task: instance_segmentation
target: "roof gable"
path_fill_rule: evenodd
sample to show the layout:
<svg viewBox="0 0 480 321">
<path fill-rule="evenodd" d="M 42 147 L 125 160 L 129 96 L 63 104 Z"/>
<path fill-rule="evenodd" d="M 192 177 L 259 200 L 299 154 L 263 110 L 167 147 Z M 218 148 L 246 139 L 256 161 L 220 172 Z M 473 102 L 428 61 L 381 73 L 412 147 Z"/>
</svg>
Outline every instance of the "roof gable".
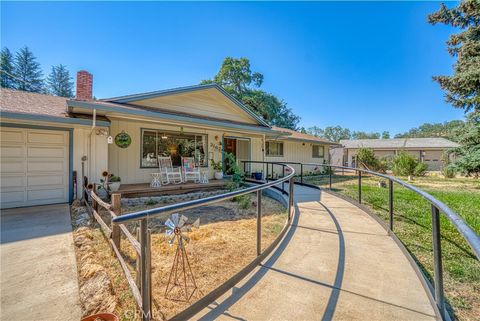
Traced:
<svg viewBox="0 0 480 321">
<path fill-rule="evenodd" d="M 262 118 L 258 116 L 247 107 L 226 92 L 223 88 L 216 84 L 207 84 L 151 92 L 111 98 L 101 100 L 121 104 L 128 104 L 157 109 L 161 111 L 183 113 L 187 113 L 193 116 L 208 117 L 214 117 L 220 119 L 231 120 L 245 123 L 270 127 Z"/>
</svg>

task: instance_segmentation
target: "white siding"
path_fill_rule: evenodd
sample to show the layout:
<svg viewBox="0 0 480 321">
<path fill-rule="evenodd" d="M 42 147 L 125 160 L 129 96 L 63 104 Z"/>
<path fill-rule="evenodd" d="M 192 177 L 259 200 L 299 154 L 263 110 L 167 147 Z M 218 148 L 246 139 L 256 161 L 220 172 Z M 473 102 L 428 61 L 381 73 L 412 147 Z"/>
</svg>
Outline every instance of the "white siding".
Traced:
<svg viewBox="0 0 480 321">
<path fill-rule="evenodd" d="M 266 161 L 277 162 L 289 162 L 308 163 L 321 164 L 325 163 L 329 163 L 329 145 L 321 145 L 324 147 L 324 158 L 316 158 L 312 157 L 312 151 L 313 145 L 320 145 L 322 144 L 313 144 L 309 142 L 304 142 L 289 140 L 282 140 L 284 144 L 283 150 L 284 152 L 283 157 L 278 157 L 266 156 L 265 159 Z M 316 166 L 304 166 L 304 172 L 312 171 Z M 278 166 L 274 166 L 274 173 L 280 174 L 282 168 Z M 291 165 L 297 173 L 300 173 L 300 169 L 301 169 L 299 165 Z"/>
<path fill-rule="evenodd" d="M 109 155 L 108 168 L 110 172 L 121 177 L 122 183 L 128 184 L 137 183 L 146 183 L 151 181 L 151 173 L 158 172 L 158 168 L 141 168 L 141 129 L 156 129 L 175 132 L 179 132 L 181 127 L 158 123 L 150 123 L 138 121 L 132 121 L 121 119 L 112 119 L 110 133 L 112 137 L 123 131 L 129 134 L 132 139 L 131 145 L 127 148 L 120 148 L 114 144 L 108 145 Z M 208 160 L 212 155 L 215 161 L 221 160 L 222 156 L 220 151 L 214 151 L 210 144 L 214 143 L 219 146 L 224 136 L 233 137 L 240 137 L 249 138 L 251 142 L 251 160 L 263 160 L 262 153 L 262 136 L 243 133 L 237 133 L 219 129 L 215 130 L 183 126 L 183 131 L 186 133 L 207 134 L 207 146 Z M 211 177 L 213 177 L 213 170 L 210 165 L 207 167 L 202 167 L 202 171 L 206 172 Z"/>
</svg>

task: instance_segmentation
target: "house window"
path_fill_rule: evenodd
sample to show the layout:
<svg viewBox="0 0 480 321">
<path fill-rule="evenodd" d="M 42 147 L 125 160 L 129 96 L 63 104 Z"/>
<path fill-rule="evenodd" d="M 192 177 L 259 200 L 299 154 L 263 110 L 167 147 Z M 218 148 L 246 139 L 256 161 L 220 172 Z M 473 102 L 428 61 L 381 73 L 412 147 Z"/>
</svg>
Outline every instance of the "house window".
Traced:
<svg viewBox="0 0 480 321">
<path fill-rule="evenodd" d="M 172 159 L 173 166 L 181 166 L 181 157 L 194 157 L 200 166 L 208 166 L 207 156 L 207 135 L 187 133 L 183 134 L 158 130 L 146 129 L 142 129 L 141 134 L 142 145 L 141 146 L 141 167 L 146 168 L 153 168 L 158 167 L 158 156 L 170 156 Z"/>
<path fill-rule="evenodd" d="M 315 158 L 323 158 L 324 156 L 324 146 L 318 145 L 313 145 L 312 148 L 312 157 Z"/>
<path fill-rule="evenodd" d="M 283 156 L 283 142 L 266 141 L 266 156 Z"/>
</svg>

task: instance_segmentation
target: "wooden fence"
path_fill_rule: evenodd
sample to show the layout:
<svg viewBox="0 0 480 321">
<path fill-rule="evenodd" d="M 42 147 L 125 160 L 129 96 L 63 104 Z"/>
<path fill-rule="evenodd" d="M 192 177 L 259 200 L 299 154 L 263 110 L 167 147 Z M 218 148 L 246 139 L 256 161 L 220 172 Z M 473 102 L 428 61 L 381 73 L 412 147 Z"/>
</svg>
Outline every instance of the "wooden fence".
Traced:
<svg viewBox="0 0 480 321">
<path fill-rule="evenodd" d="M 85 186 L 84 193 L 85 204 L 91 216 L 91 219 L 97 222 L 111 246 L 112 250 L 117 258 L 128 282 L 137 305 L 143 314 L 152 317 L 151 302 L 144 310 L 143 303 L 145 298 L 142 299 L 142 293 L 148 296 L 147 301 L 151 301 L 151 273 L 149 273 L 151 265 L 151 258 L 150 251 L 146 251 L 146 256 L 145 260 L 141 260 L 141 242 L 146 242 L 146 248 L 150 250 L 150 233 L 147 234 L 146 240 L 138 240 L 139 233 L 137 229 L 137 237 L 133 236 L 124 224 L 114 224 L 113 222 L 109 225 L 104 221 L 99 213 L 101 207 L 110 215 L 111 219 L 121 215 L 121 193 L 111 193 L 111 204 L 104 201 L 96 194 L 96 185 Z M 134 279 L 122 254 L 121 245 L 122 233 L 131 245 L 136 253 L 136 278 Z M 144 272 L 147 277 L 141 277 Z M 146 263 L 145 269 L 141 266 Z M 146 279 L 147 283 L 141 281 Z"/>
</svg>

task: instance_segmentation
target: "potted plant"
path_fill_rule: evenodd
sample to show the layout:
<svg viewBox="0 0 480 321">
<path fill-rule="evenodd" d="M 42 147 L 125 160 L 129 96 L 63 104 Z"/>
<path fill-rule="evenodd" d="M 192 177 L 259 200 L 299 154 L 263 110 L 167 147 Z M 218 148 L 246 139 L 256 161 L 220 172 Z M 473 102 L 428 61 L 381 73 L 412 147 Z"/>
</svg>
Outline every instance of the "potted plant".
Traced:
<svg viewBox="0 0 480 321">
<path fill-rule="evenodd" d="M 210 160 L 211 164 L 211 165 L 214 170 L 214 178 L 218 180 L 223 179 L 223 165 L 221 161 L 216 162 L 212 159 Z"/>
<path fill-rule="evenodd" d="M 121 178 L 117 176 L 116 176 L 112 173 L 107 173 L 109 172 L 105 171 L 101 173 L 104 178 L 100 180 L 102 186 L 108 194 L 110 192 L 115 192 L 119 190 L 121 182 Z"/>
<path fill-rule="evenodd" d="M 108 185 L 111 192 L 116 192 L 119 190 L 121 183 L 121 178 L 112 174 L 110 178 L 109 177 L 109 181 Z"/>
<path fill-rule="evenodd" d="M 259 171 L 257 172 L 253 172 L 252 175 L 255 180 L 262 180 L 263 176 L 263 171 Z"/>
</svg>

